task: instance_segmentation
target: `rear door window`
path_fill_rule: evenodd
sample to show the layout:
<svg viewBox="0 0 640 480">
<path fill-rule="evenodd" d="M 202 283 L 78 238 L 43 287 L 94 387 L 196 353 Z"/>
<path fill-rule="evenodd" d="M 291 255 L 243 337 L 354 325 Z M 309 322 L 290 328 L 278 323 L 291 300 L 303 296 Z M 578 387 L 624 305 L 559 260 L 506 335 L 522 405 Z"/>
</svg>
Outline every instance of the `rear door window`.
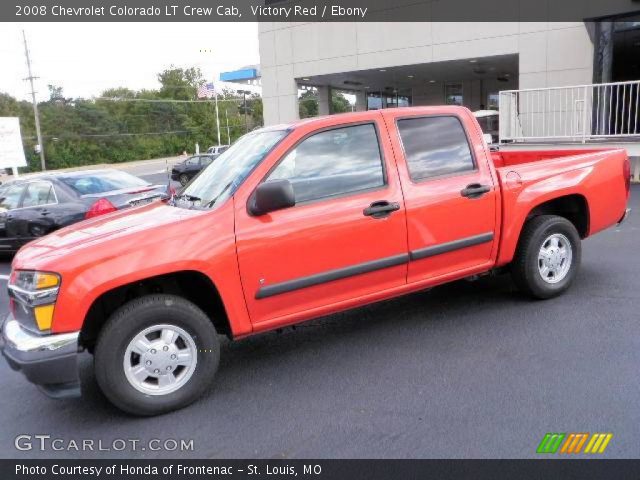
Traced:
<svg viewBox="0 0 640 480">
<path fill-rule="evenodd" d="M 459 174 L 476 169 L 466 134 L 459 119 L 453 116 L 434 116 L 399 119 L 397 123 L 411 179 L 415 181 L 446 175 Z"/>
</svg>

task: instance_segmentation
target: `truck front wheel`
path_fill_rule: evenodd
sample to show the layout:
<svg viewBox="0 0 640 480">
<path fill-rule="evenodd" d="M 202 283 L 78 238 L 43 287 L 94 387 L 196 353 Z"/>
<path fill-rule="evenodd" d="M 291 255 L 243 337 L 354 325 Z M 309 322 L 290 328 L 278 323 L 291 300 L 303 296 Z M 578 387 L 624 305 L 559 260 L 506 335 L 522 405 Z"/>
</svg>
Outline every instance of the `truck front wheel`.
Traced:
<svg viewBox="0 0 640 480">
<path fill-rule="evenodd" d="M 210 319 L 194 304 L 178 296 L 161 294 L 144 296 L 130 301 L 113 313 L 100 333 L 95 351 L 95 373 L 98 384 L 105 395 L 114 405 L 127 412 L 138 415 L 156 415 L 184 407 L 197 399 L 211 383 L 218 366 L 220 352 L 218 336 Z"/>
<path fill-rule="evenodd" d="M 512 276 L 519 289 L 525 293 L 539 299 L 547 299 L 558 295 L 567 290 L 575 277 L 581 260 L 581 239 L 574 225 L 563 217 L 551 215 L 542 215 L 533 218 L 526 223 L 522 233 L 511 269 Z"/>
</svg>

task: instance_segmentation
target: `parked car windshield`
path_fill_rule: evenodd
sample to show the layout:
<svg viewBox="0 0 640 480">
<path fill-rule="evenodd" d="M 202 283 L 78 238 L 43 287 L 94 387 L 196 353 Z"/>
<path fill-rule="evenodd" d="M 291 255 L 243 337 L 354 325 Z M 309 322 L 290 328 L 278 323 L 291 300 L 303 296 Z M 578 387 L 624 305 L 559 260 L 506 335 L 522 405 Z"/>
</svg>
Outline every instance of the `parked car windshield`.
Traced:
<svg viewBox="0 0 640 480">
<path fill-rule="evenodd" d="M 233 145 L 200 173 L 176 198 L 175 206 L 208 209 L 221 204 L 227 199 L 232 196 L 245 179 L 270 151 L 289 132 L 286 130 L 272 130 L 250 133 L 242 137 Z"/>
<path fill-rule="evenodd" d="M 93 172 L 58 177 L 62 182 L 69 186 L 81 195 L 88 195 L 99 194 L 111 191 L 131 188 L 148 186 L 149 183 L 128 173 L 116 170 Z"/>
</svg>

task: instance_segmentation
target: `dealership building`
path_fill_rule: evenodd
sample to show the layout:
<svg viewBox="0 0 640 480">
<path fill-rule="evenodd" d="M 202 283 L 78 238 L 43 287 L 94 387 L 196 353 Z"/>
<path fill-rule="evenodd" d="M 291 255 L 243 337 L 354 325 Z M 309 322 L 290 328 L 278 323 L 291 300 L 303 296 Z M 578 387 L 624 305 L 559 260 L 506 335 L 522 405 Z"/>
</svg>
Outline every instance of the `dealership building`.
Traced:
<svg viewBox="0 0 640 480">
<path fill-rule="evenodd" d="M 640 12 L 577 22 L 426 22 L 259 23 L 260 65 L 265 125 L 284 123 L 299 119 L 299 92 L 311 88 L 317 91 L 319 114 L 330 114 L 332 89 L 355 96 L 355 111 L 401 106 L 460 104 L 473 110 L 500 109 L 501 137 L 516 143 L 523 140 L 545 142 L 556 140 L 579 142 L 613 140 L 637 143 L 640 126 L 637 106 L 640 93 Z"/>
</svg>

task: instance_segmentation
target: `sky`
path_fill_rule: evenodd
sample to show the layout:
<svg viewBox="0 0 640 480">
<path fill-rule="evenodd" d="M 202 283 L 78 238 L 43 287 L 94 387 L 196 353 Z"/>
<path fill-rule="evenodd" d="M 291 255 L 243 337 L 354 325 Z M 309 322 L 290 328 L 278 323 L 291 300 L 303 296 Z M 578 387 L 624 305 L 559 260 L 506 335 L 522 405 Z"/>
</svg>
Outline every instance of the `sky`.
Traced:
<svg viewBox="0 0 640 480">
<path fill-rule="evenodd" d="M 179 67 L 199 67 L 207 80 L 217 79 L 220 72 L 234 70 L 244 66 L 259 63 L 257 23 L 127 23 L 0 23 L 0 92 L 8 93 L 19 99 L 30 100 L 29 82 L 22 80 L 28 76 L 21 30 L 26 32 L 31 58 L 33 75 L 41 78 L 35 81 L 38 99 L 48 99 L 48 84 L 62 86 L 65 97 L 97 97 L 105 88 L 126 87 L 133 89 L 158 88 L 157 74 L 172 65 Z"/>
</svg>

